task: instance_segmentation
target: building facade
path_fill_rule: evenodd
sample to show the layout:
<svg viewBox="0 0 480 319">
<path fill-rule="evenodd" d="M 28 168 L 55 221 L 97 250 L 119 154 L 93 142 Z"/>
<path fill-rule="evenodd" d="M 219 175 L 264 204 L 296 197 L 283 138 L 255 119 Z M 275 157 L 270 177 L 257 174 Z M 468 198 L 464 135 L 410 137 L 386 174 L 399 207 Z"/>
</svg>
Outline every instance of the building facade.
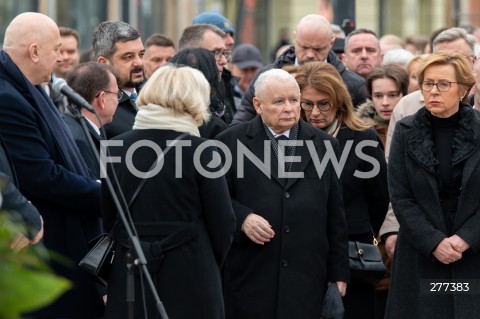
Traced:
<svg viewBox="0 0 480 319">
<path fill-rule="evenodd" d="M 380 36 L 389 33 L 397 34 L 402 37 L 417 34 L 429 35 L 432 31 L 444 26 L 448 27 L 469 24 L 480 27 L 480 1 L 476 0 L 325 0 L 20 0 L 0 0 L 0 39 L 2 39 L 7 25 L 19 12 L 34 11 L 45 13 L 57 21 L 58 25 L 75 28 L 79 33 L 81 40 L 81 51 L 91 47 L 91 34 L 96 25 L 105 20 L 123 20 L 136 27 L 144 40 L 154 32 L 164 33 L 177 42 L 184 28 L 190 24 L 194 16 L 203 11 L 209 11 L 221 13 L 232 21 L 237 32 L 236 43 L 250 42 L 259 47 L 264 54 L 264 63 L 271 63 L 271 51 L 278 41 L 281 28 L 290 31 L 289 41 L 293 41 L 293 30 L 300 17 L 310 13 L 318 13 L 324 15 L 332 21 L 350 12 L 355 13 L 350 18 L 354 21 L 355 27 L 364 27 L 372 29 Z"/>
</svg>

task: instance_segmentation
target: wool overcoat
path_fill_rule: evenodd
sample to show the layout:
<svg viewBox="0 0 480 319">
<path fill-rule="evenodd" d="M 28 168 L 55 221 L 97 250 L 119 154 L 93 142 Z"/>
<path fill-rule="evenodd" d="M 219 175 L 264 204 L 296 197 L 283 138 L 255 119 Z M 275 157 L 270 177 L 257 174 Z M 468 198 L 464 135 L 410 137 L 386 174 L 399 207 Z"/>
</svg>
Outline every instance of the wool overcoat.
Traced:
<svg viewBox="0 0 480 319">
<path fill-rule="evenodd" d="M 69 159 L 76 156 L 79 163 L 86 167 L 76 146 L 66 127 L 62 128 L 63 137 L 67 143 L 71 143 L 72 148 L 68 153 L 53 132 L 64 126 L 58 111 L 40 86 L 33 86 L 5 52 L 0 51 L 0 131 L 12 159 L 22 193 L 39 210 L 44 222 L 44 236 L 42 240 L 47 249 L 64 257 L 62 261 L 58 258 L 49 260 L 54 271 L 72 282 L 72 288 L 50 305 L 36 312 L 32 317 L 93 318 L 100 317 L 103 313 L 104 304 L 94 282 L 77 264 L 84 257 L 88 250 L 88 242 L 100 234 L 100 184 L 93 179 L 74 171 L 69 165 Z M 53 119 L 47 120 L 45 109 L 50 110 Z"/>
<path fill-rule="evenodd" d="M 474 282 L 480 280 L 480 199 L 479 195 L 480 183 L 480 121 L 478 113 L 469 106 L 460 104 L 461 119 L 454 133 L 452 148 L 452 167 L 461 179 L 461 190 L 452 230 L 448 233 L 439 193 L 439 182 L 440 178 L 431 125 L 426 115 L 427 110 L 423 107 L 414 115 L 404 118 L 397 124 L 392 141 L 388 166 L 389 188 L 394 212 L 400 224 L 394 259 L 392 277 L 386 314 L 387 319 L 406 318 L 463 318 L 477 318 L 480 313 L 479 295 L 474 293 Z M 449 265 L 441 264 L 432 254 L 439 243 L 445 238 L 455 234 L 465 240 L 472 247 L 463 253 L 462 259 Z M 469 283 L 471 293 L 452 292 L 441 294 L 430 292 L 432 284 L 440 280 Z"/>
<path fill-rule="evenodd" d="M 258 115 L 254 120 L 230 128 L 219 135 L 218 139 L 227 146 L 231 153 L 232 164 L 227 173 L 227 180 L 237 221 L 235 238 L 224 267 L 224 290 L 227 318 L 272 319 L 294 318 L 299 319 L 320 318 L 322 300 L 329 281 L 348 281 L 349 277 L 346 224 L 342 196 L 341 185 L 330 161 L 317 171 L 314 161 L 323 162 L 328 148 L 330 157 L 338 154 L 338 142 L 326 133 L 301 120 L 299 124 L 298 141 L 303 141 L 303 146 L 297 146 L 295 153 L 298 161 L 293 164 L 291 173 L 303 173 L 303 177 L 281 178 L 278 173 L 278 166 L 275 156 L 271 152 L 271 173 L 266 174 L 259 168 L 260 164 L 239 154 L 239 148 L 264 162 L 271 147 L 261 119 Z M 274 238 L 263 246 L 252 242 L 240 228 L 250 212 L 260 215 L 269 222 L 275 232 Z M 310 150 L 306 143 L 312 143 Z"/>
</svg>

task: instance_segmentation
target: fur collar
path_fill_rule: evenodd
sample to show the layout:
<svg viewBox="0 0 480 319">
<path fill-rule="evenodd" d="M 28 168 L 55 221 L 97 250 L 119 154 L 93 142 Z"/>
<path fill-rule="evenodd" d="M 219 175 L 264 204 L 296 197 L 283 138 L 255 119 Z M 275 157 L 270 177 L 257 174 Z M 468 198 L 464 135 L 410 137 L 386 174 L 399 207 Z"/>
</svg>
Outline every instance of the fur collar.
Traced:
<svg viewBox="0 0 480 319">
<path fill-rule="evenodd" d="M 358 106 L 357 113 L 358 116 L 364 120 L 366 120 L 374 124 L 373 118 L 374 119 L 376 112 L 373 103 L 369 98 L 365 102 Z"/>
<path fill-rule="evenodd" d="M 435 151 L 431 124 L 426 115 L 427 110 L 423 107 L 413 116 L 408 118 L 404 123 L 411 128 L 407 132 L 405 140 L 406 142 L 407 151 L 423 165 L 429 170 L 434 172 L 438 172 L 438 160 Z M 480 136 L 478 128 L 480 127 L 479 115 L 468 105 L 460 104 L 460 108 L 461 116 L 458 127 L 455 131 L 452 144 L 452 165 L 457 164 L 464 160 L 480 147 Z"/>
</svg>

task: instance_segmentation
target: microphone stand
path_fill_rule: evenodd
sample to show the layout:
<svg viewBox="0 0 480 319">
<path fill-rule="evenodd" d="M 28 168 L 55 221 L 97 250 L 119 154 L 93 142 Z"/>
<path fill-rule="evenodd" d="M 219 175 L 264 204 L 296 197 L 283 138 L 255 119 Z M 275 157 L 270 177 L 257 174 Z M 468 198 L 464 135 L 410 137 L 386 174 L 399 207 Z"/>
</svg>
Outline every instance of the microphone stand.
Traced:
<svg viewBox="0 0 480 319">
<path fill-rule="evenodd" d="M 131 225 L 127 219 L 127 213 L 131 221 L 127 205 L 114 171 L 112 166 L 112 174 L 114 175 L 120 196 L 127 212 L 124 211 L 113 185 L 108 175 L 108 170 L 101 165 L 100 168 L 101 173 L 105 174 L 105 178 L 106 184 L 111 195 L 129 239 L 132 244 L 136 258 L 129 252 L 127 258 L 127 272 L 126 299 L 128 306 L 128 317 L 134 319 L 134 304 L 135 300 L 134 287 L 134 266 L 141 266 L 140 270 L 147 282 L 156 303 L 156 308 L 161 318 L 165 319 L 169 318 L 156 290 L 152 279 L 147 269 L 147 261 L 143 251 L 136 231 L 132 221 Z M 98 163 L 100 163 L 100 156 L 89 132 L 86 121 L 79 109 L 68 104 L 67 108 L 75 118 L 79 120 L 86 137 Z M 100 119 L 96 111 L 94 114 L 101 123 Z M 108 153 L 108 148 L 105 149 Z"/>
</svg>

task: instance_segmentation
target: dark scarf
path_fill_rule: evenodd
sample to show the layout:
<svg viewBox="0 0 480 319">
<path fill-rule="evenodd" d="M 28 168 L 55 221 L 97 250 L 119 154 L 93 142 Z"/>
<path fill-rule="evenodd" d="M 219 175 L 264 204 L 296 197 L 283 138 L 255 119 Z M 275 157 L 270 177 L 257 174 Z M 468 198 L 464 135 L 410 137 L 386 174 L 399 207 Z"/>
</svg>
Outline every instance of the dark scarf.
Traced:
<svg viewBox="0 0 480 319">
<path fill-rule="evenodd" d="M 10 77 L 14 85 L 24 94 L 30 94 L 34 101 L 31 105 L 35 108 L 43 119 L 47 124 L 54 138 L 60 156 L 65 167 L 72 172 L 85 177 L 91 177 L 88 170 L 69 130 L 65 124 L 59 112 L 42 87 L 39 85 L 34 86 L 23 74 L 19 68 L 14 63 L 6 52 L 2 50 L 0 53 L 1 64 Z"/>
</svg>

